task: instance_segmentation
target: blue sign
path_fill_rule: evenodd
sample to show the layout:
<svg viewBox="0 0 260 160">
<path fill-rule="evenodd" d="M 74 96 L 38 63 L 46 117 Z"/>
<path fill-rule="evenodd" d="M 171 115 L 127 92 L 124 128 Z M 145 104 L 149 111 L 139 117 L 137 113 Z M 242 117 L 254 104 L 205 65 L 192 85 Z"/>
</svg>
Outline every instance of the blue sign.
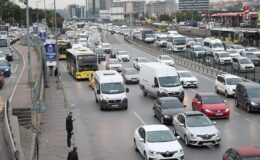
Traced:
<svg viewBox="0 0 260 160">
<path fill-rule="evenodd" d="M 46 59 L 47 63 L 49 62 L 53 63 L 51 62 L 56 62 L 56 55 L 55 44 L 53 43 L 50 44 L 46 43 L 45 46 L 46 55 Z"/>
<path fill-rule="evenodd" d="M 39 35 L 41 40 L 44 41 L 46 40 L 46 32 L 40 32 Z"/>
</svg>

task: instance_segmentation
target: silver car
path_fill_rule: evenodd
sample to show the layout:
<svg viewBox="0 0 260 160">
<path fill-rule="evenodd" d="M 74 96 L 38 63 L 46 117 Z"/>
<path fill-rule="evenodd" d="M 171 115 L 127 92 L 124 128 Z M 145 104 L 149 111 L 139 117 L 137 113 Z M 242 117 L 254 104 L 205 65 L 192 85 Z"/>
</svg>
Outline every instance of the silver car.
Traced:
<svg viewBox="0 0 260 160">
<path fill-rule="evenodd" d="M 139 75 L 138 71 L 134 68 L 124 68 L 122 71 L 122 76 L 126 84 L 131 83 L 138 83 L 139 81 Z"/>
<path fill-rule="evenodd" d="M 179 135 L 184 141 L 186 146 L 190 145 L 199 146 L 208 146 L 212 145 L 217 146 L 220 144 L 221 139 L 220 134 L 218 130 L 213 124 L 214 124 L 207 116 L 202 113 L 198 111 L 186 111 L 188 112 L 181 113 L 174 116 L 173 121 L 174 133 Z"/>
</svg>

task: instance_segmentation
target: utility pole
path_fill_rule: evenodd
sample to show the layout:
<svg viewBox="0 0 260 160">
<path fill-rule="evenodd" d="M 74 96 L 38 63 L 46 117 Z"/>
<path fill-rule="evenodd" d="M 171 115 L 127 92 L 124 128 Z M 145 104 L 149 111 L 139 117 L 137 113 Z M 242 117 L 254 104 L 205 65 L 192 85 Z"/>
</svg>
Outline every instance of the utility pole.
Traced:
<svg viewBox="0 0 260 160">
<path fill-rule="evenodd" d="M 39 22 L 38 11 L 38 3 L 42 1 L 36 1 L 36 5 L 37 13 L 37 27 Z"/>
<path fill-rule="evenodd" d="M 44 13 L 45 21 L 47 22 L 46 9 L 46 0 L 44 0 Z"/>
<path fill-rule="evenodd" d="M 59 63 L 58 48 L 58 40 L 57 27 L 57 23 L 56 8 L 56 0 L 54 0 L 54 13 L 55 29 L 55 44 L 56 60 L 56 65 L 58 73 L 57 76 L 57 89 L 61 89 L 60 74 Z"/>
<path fill-rule="evenodd" d="M 12 12 L 13 18 L 12 16 L 13 23 L 13 27 L 14 25 L 14 2 L 12 2 Z"/>
<path fill-rule="evenodd" d="M 31 62 L 31 54 L 30 49 L 31 43 L 31 39 L 29 31 L 29 3 L 28 5 L 29 1 L 30 0 L 25 0 L 26 6 L 26 16 L 27 32 L 27 39 L 28 37 L 27 41 L 28 39 L 27 43 L 28 59 L 28 84 L 31 85 L 32 81 L 32 77 Z"/>
</svg>

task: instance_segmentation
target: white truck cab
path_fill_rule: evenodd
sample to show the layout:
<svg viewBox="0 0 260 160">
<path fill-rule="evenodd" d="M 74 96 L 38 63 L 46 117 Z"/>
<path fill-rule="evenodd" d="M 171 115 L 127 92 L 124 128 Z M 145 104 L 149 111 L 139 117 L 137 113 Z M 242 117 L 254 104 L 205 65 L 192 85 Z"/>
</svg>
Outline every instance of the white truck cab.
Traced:
<svg viewBox="0 0 260 160">
<path fill-rule="evenodd" d="M 160 34 L 156 35 L 155 43 L 157 47 L 167 47 L 167 34 Z"/>
<path fill-rule="evenodd" d="M 177 72 L 175 68 L 158 62 L 149 62 L 151 63 L 146 63 L 142 65 L 141 64 L 139 75 L 139 86 L 142 91 L 144 96 L 147 96 L 148 93 L 156 97 L 161 97 L 159 96 L 164 95 L 178 97 L 182 102 L 184 98 L 184 91 Z"/>
<path fill-rule="evenodd" d="M 94 75 L 94 90 L 95 94 L 96 102 L 100 104 L 100 110 L 116 108 L 127 109 L 128 107 L 128 99 L 126 93 L 129 92 L 129 89 L 125 87 L 124 81 L 121 75 L 117 72 L 113 70 L 104 70 L 100 71 L 96 71 Z"/>
</svg>

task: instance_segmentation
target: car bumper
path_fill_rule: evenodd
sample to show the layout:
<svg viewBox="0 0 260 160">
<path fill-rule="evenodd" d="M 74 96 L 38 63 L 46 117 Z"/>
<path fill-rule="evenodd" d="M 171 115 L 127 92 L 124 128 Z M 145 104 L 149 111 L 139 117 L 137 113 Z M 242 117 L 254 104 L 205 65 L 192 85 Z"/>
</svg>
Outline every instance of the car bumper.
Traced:
<svg viewBox="0 0 260 160">
<path fill-rule="evenodd" d="M 184 154 L 183 153 L 179 154 L 181 153 L 176 154 L 176 153 L 172 156 L 168 157 L 164 157 L 162 154 L 158 153 L 159 154 L 153 155 L 148 154 L 147 156 L 148 160 L 184 160 Z"/>
<path fill-rule="evenodd" d="M 204 115 L 205 114 L 210 118 L 228 118 L 230 116 L 230 112 L 207 112 L 203 111 Z"/>
<path fill-rule="evenodd" d="M 187 81 L 183 83 L 183 87 L 198 87 L 198 82 L 191 82 Z"/>
<path fill-rule="evenodd" d="M 168 92 L 167 94 L 171 97 L 177 97 L 182 101 L 184 98 L 184 94 L 185 96 L 184 91 L 181 92 L 171 92 L 173 93 Z"/>
<path fill-rule="evenodd" d="M 128 78 L 127 77 L 126 82 L 130 83 L 128 82 L 137 83 L 139 82 L 139 79 L 138 78 L 132 79 L 133 78 Z"/>
<path fill-rule="evenodd" d="M 119 103 L 119 101 L 110 102 L 113 100 L 107 100 L 109 101 L 105 100 L 107 101 L 102 100 L 101 103 L 102 108 L 108 109 L 117 108 L 126 108 L 128 104 L 128 100 L 126 99 L 122 100 L 121 99 Z"/>
<path fill-rule="evenodd" d="M 196 139 L 192 139 L 189 141 L 190 145 L 197 146 L 207 146 L 216 145 L 220 144 L 221 138 L 212 139 L 208 140 L 201 140 L 198 138 Z"/>
</svg>

